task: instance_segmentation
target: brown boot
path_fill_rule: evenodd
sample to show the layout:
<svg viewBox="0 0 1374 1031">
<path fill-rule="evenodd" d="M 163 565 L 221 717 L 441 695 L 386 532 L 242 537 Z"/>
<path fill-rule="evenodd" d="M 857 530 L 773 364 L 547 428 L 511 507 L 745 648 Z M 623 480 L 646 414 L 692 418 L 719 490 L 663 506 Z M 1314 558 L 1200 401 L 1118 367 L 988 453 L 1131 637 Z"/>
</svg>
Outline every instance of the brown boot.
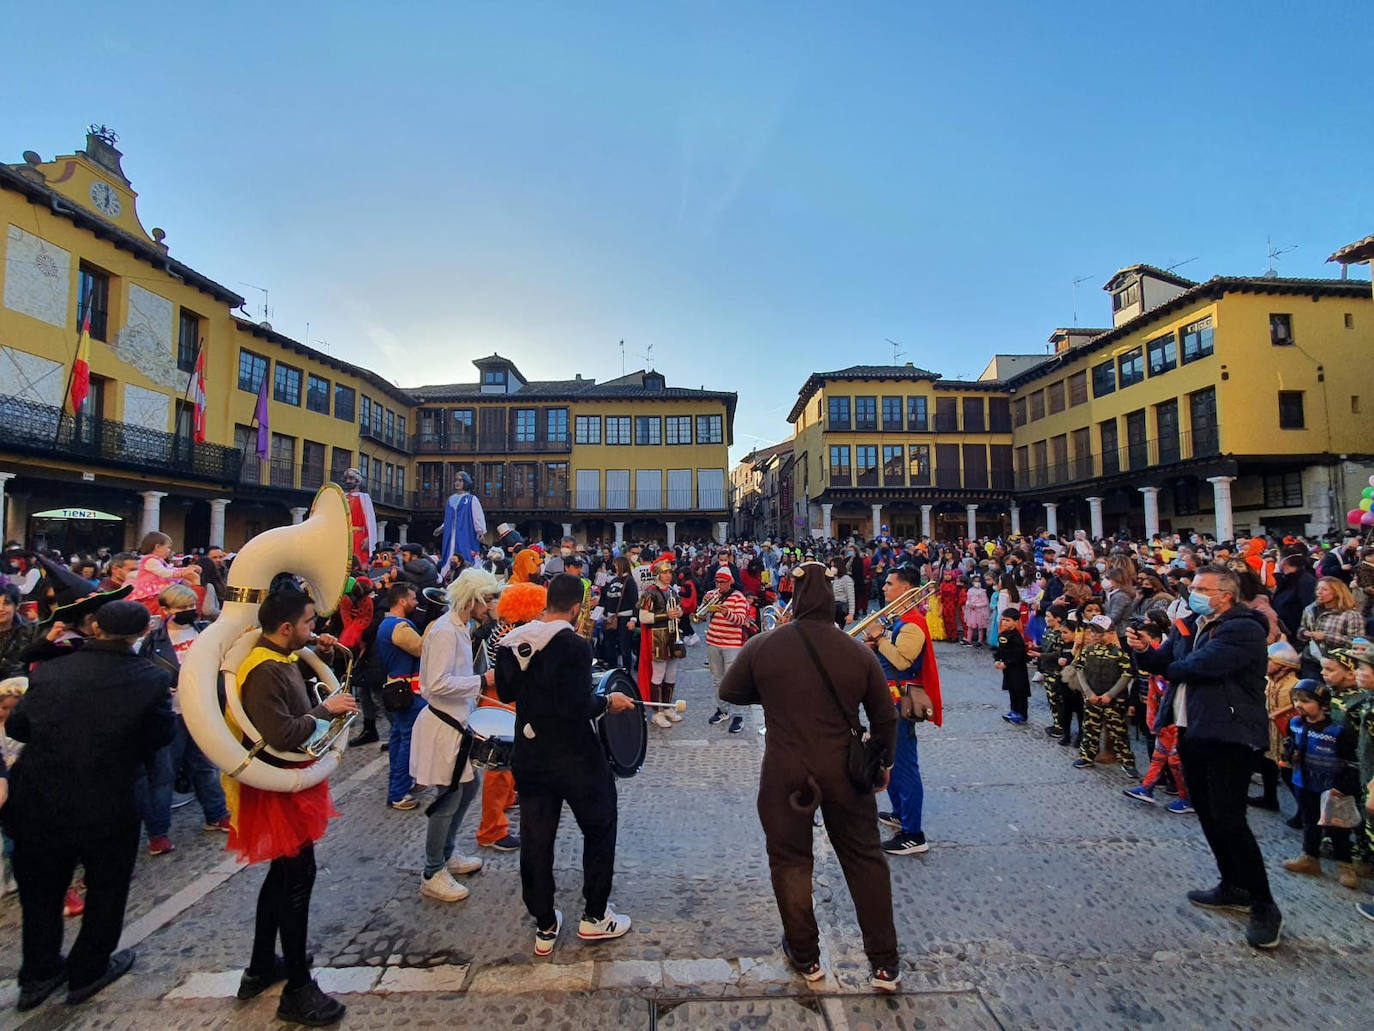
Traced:
<svg viewBox="0 0 1374 1031">
<path fill-rule="evenodd" d="M 1319 876 L 1323 874 L 1320 858 L 1303 853 L 1299 858 L 1283 862 L 1284 868 L 1290 872 L 1308 875 Z"/>
<path fill-rule="evenodd" d="M 1356 872 L 1354 864 L 1350 862 L 1342 862 L 1338 864 L 1338 879 L 1340 884 L 1348 889 L 1357 890 L 1359 887 L 1359 877 Z"/>
</svg>

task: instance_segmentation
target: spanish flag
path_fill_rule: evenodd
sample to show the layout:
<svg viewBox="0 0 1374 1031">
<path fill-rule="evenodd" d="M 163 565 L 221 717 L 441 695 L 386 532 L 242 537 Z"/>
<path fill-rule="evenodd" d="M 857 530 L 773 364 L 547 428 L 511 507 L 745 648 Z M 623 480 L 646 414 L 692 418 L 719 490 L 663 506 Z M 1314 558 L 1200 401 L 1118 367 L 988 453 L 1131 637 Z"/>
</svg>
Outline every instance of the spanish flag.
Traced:
<svg viewBox="0 0 1374 1031">
<path fill-rule="evenodd" d="M 204 443 L 206 438 L 205 428 L 206 406 L 204 351 L 202 347 L 198 352 L 193 377 L 193 397 L 194 401 L 193 416 L 193 441 L 198 444 Z"/>
<path fill-rule="evenodd" d="M 79 412 L 89 394 L 90 384 L 89 356 L 90 352 L 90 314 L 88 309 L 83 320 L 72 375 L 70 392 L 73 414 Z"/>
</svg>

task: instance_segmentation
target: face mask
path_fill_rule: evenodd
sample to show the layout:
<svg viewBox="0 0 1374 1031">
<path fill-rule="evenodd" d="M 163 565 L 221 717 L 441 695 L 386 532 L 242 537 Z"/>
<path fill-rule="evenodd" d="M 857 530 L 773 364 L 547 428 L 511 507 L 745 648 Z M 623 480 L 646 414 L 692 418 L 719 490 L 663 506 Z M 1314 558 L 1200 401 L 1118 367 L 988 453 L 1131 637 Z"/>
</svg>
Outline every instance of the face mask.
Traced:
<svg viewBox="0 0 1374 1031">
<path fill-rule="evenodd" d="M 573 554 L 572 549 L 568 548 L 561 548 L 561 554 L 565 559 Z"/>
<path fill-rule="evenodd" d="M 1112 590 L 1115 586 L 1113 581 L 1108 578 L 1102 578 L 1101 581 L 1102 588 L 1107 591 Z"/>
<path fill-rule="evenodd" d="M 1188 595 L 1188 604 L 1190 609 L 1195 613 L 1201 616 L 1211 615 L 1212 611 L 1212 606 L 1209 597 L 1205 594 L 1194 591 Z"/>
<path fill-rule="evenodd" d="M 1096 569 L 1100 572 L 1106 569 L 1106 562 L 1099 562 L 1095 564 Z"/>
<path fill-rule="evenodd" d="M 196 612 L 192 609 L 181 611 L 174 614 L 172 618 L 173 622 L 181 626 L 191 625 L 195 622 L 196 616 Z"/>
</svg>

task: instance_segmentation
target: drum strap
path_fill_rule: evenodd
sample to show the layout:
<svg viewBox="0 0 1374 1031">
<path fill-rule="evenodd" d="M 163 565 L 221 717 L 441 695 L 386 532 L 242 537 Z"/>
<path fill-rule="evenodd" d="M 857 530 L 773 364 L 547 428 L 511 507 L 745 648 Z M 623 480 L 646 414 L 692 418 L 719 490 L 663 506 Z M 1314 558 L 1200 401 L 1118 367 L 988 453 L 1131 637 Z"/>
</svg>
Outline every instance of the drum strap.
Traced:
<svg viewBox="0 0 1374 1031">
<path fill-rule="evenodd" d="M 448 786 L 437 794 L 434 800 L 425 810 L 426 817 L 430 816 L 437 808 L 439 804 L 448 794 L 461 788 L 461 778 L 470 754 L 472 743 L 472 735 L 468 728 L 450 715 L 441 711 L 431 704 L 427 709 L 435 716 L 461 734 L 461 745 L 456 757 Z"/>
<path fill-rule="evenodd" d="M 444 712 L 434 705 L 430 705 L 429 710 L 433 715 L 441 721 L 460 733 L 467 742 L 471 735 L 468 728 L 451 715 Z"/>
</svg>

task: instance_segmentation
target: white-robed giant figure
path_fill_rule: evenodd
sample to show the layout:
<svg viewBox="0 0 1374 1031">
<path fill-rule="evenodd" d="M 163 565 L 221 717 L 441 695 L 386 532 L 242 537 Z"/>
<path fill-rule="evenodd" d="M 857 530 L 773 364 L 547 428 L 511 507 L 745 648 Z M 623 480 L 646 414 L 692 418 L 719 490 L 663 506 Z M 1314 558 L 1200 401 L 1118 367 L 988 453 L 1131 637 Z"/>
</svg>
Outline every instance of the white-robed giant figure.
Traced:
<svg viewBox="0 0 1374 1031">
<path fill-rule="evenodd" d="M 446 567 L 454 555 L 458 555 L 466 565 L 474 565 L 480 556 L 482 536 L 486 533 L 485 515 L 480 502 L 472 492 L 473 483 L 469 473 L 459 471 L 455 485 L 456 491 L 448 499 L 445 511 L 442 532 L 441 567 Z"/>
<path fill-rule="evenodd" d="M 351 530 L 350 548 L 358 568 L 364 571 L 369 569 L 373 549 L 377 546 L 377 527 L 374 509 L 360 470 L 350 467 L 343 475 L 341 484 L 349 507 Z"/>
</svg>

